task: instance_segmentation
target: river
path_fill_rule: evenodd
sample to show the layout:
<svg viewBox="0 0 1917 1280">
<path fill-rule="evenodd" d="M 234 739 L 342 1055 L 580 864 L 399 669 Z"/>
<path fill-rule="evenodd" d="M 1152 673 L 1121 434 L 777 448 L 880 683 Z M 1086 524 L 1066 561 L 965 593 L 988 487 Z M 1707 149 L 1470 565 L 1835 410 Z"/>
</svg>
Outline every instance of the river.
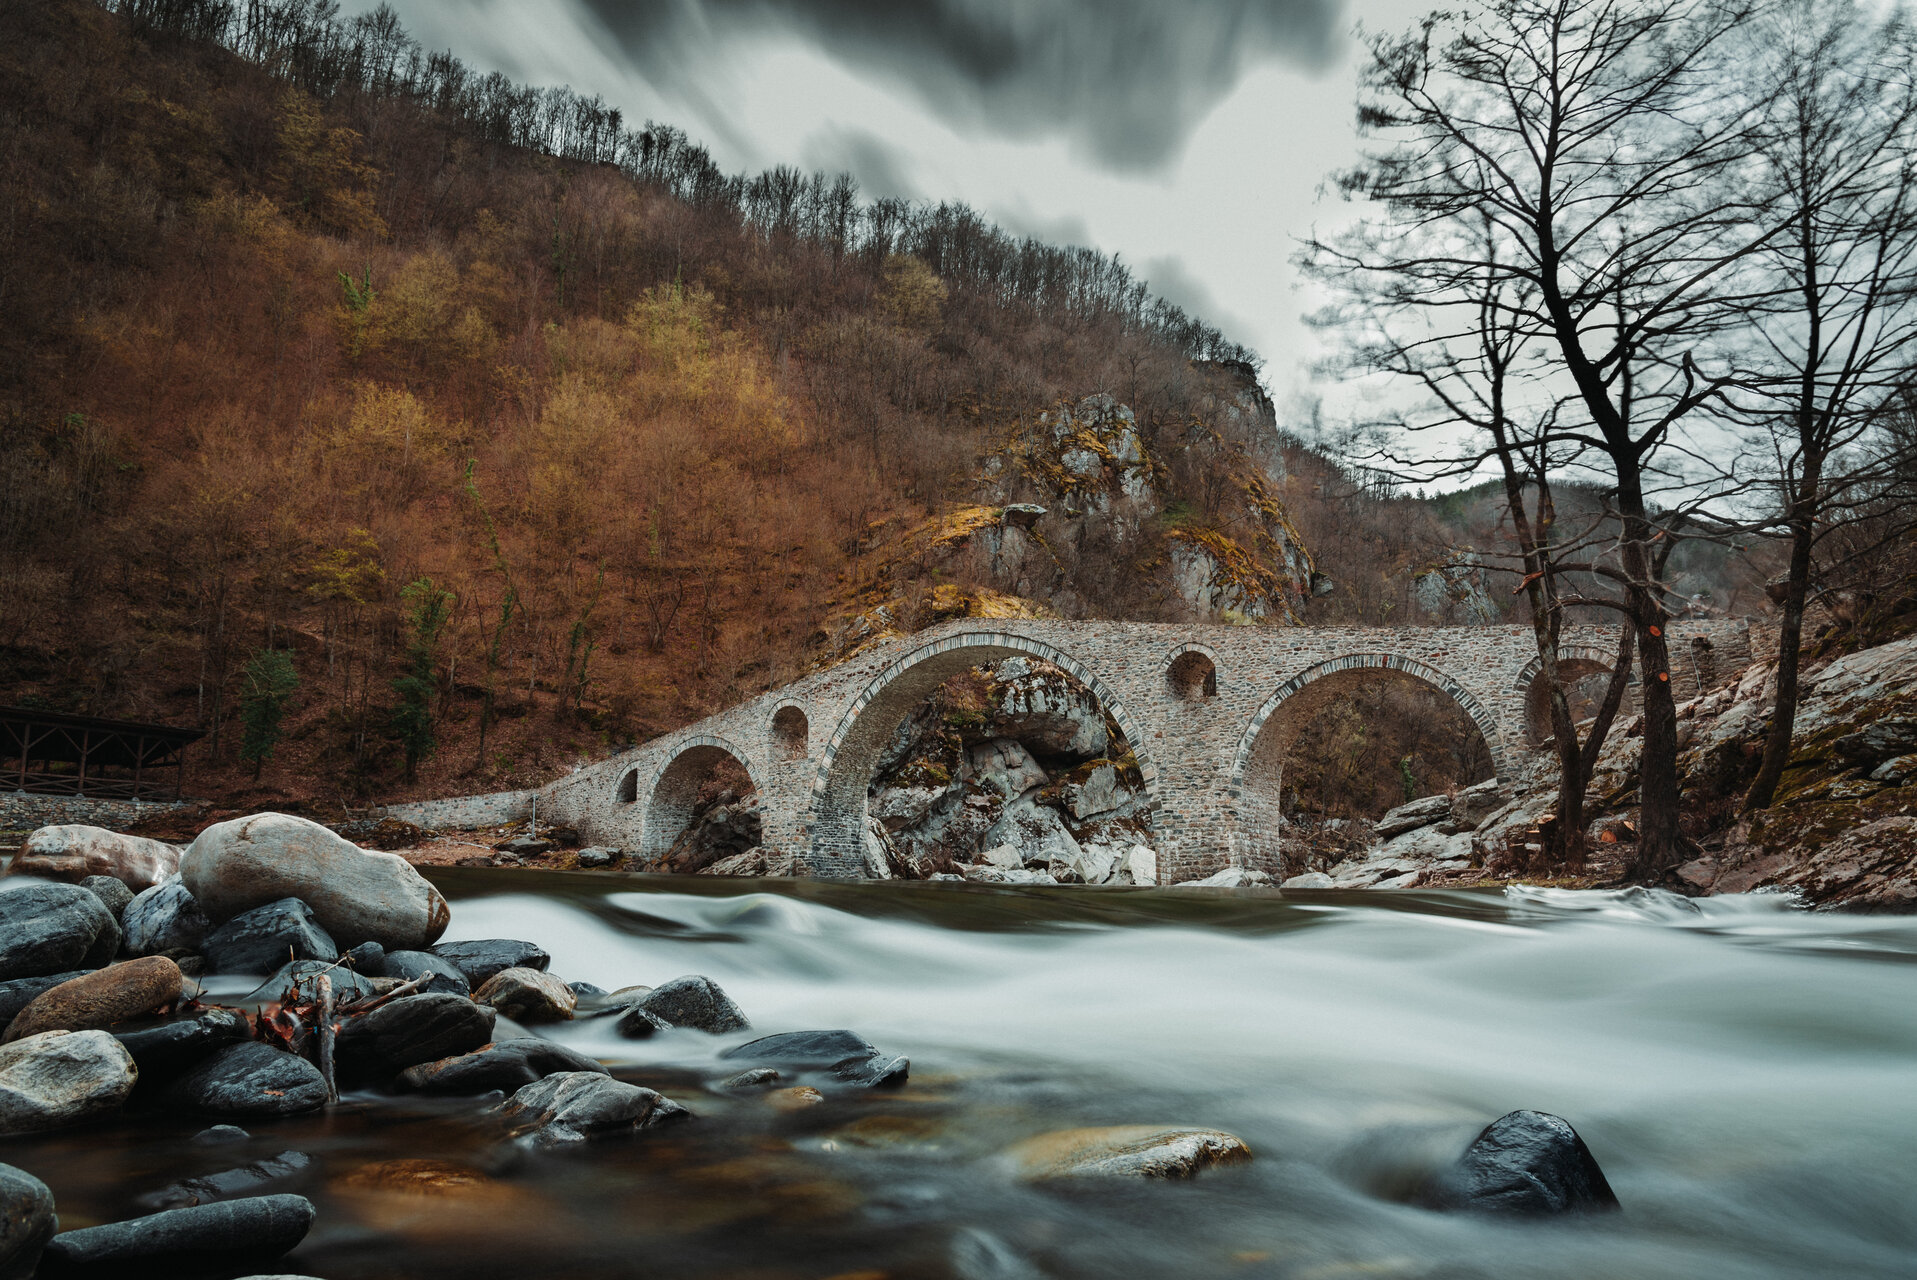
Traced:
<svg viewBox="0 0 1917 1280">
<path fill-rule="evenodd" d="M 1541 890 L 1302 894 L 738 881 L 462 870 L 433 873 L 455 908 L 448 939 L 512 936 L 549 949 L 554 973 L 611 988 L 698 972 L 717 980 L 754 1020 L 755 1032 L 720 1038 L 687 1031 L 623 1042 L 604 1019 L 550 1031 L 690 1106 L 696 1122 L 551 1156 L 511 1154 L 465 1103 L 358 1095 L 327 1115 L 256 1126 L 246 1158 L 296 1148 L 315 1160 L 302 1189 L 320 1205 L 314 1233 L 280 1268 L 335 1280 L 395 1277 L 952 1277 L 1558 1278 L 1706 1280 L 1917 1276 L 1917 919 L 1813 914 L 1764 895 L 1691 902 L 1654 893 Z M 1497 1116 L 1520 1107 L 1562 1114 L 1583 1134 L 1624 1206 L 1619 1215 L 1520 1222 L 1435 1213 L 1408 1203 L 1417 1185 Z M 9 1142 L 7 1156 L 53 1185 L 66 1227 L 134 1214 L 139 1192 L 235 1161 L 236 1149 L 190 1146 L 193 1118 L 156 1116 L 104 1130 Z M 1182 1183 L 1128 1182 L 1067 1190 L 1018 1184 L 996 1155 L 1019 1138 L 1071 1125 L 1198 1124 L 1239 1134 L 1256 1158 Z M 715 1056 L 754 1033 L 845 1026 L 914 1063 L 903 1091 L 835 1091 L 825 1104 L 790 1112 L 708 1087 L 740 1065 Z M 432 1157 L 476 1171 L 458 1194 L 426 1199 L 355 1185 L 355 1168 L 396 1157 Z"/>
</svg>

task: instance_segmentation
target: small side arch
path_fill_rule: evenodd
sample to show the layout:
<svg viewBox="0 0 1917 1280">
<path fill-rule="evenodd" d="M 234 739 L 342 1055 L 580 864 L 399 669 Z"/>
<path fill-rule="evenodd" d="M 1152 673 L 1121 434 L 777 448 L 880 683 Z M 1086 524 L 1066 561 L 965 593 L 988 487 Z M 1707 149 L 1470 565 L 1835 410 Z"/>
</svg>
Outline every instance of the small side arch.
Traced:
<svg viewBox="0 0 1917 1280">
<path fill-rule="evenodd" d="M 776 707 L 769 723 L 769 739 L 774 759 L 790 761 L 804 759 L 809 751 L 809 716 L 803 704 L 795 699 L 784 699 Z"/>
<path fill-rule="evenodd" d="M 726 739 L 713 735 L 692 735 L 680 741 L 671 759 L 658 770 L 643 793 L 647 798 L 640 836 L 641 853 L 649 859 L 666 854 L 691 823 L 702 785 L 728 761 L 744 772 L 754 788 L 762 791 L 761 779 L 753 772 L 748 755 Z"/>
<path fill-rule="evenodd" d="M 1217 654 L 1207 646 L 1196 642 L 1187 642 L 1172 649 L 1166 656 L 1164 667 L 1168 691 L 1171 697 L 1180 701 L 1199 701 L 1217 696 Z"/>
<path fill-rule="evenodd" d="M 1540 747 L 1552 737 L 1547 686 L 1537 683 L 1543 661 L 1534 655 L 1521 671 L 1513 687 L 1522 705 L 1524 720 L 1523 729 L 1526 745 L 1535 748 Z M 1560 645 L 1558 661 L 1561 676 L 1574 684 L 1596 675 L 1609 675 L 1614 669 L 1616 651 L 1583 645 Z"/>
</svg>

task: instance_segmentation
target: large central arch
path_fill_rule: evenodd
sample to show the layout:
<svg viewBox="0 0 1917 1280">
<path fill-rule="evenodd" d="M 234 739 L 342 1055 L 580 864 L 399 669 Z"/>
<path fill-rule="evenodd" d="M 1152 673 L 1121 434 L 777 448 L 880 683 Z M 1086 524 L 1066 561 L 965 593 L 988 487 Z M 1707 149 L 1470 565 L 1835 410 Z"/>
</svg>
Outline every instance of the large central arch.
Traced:
<svg viewBox="0 0 1917 1280">
<path fill-rule="evenodd" d="M 1111 687 L 1087 666 L 1051 644 L 1015 634 L 981 631 L 952 634 L 912 649 L 871 679 L 842 715 L 822 753 L 812 787 L 808 819 L 812 860 L 820 875 L 856 875 L 862 863 L 867 790 L 878 754 L 907 717 L 948 679 L 966 669 L 1015 656 L 1033 657 L 1055 665 L 1089 688 L 1105 712 L 1117 723 L 1135 754 L 1150 808 L 1158 809 L 1158 772 L 1140 729 Z"/>
<path fill-rule="evenodd" d="M 761 790 L 761 779 L 752 769 L 748 754 L 729 741 L 713 734 L 689 735 L 654 775 L 642 782 L 634 770 L 619 783 L 619 799 L 630 803 L 645 798 L 646 806 L 642 820 L 640 849 L 647 860 L 667 854 L 692 822 L 701 786 L 716 767 L 727 762 L 743 770 L 756 790 Z"/>
<path fill-rule="evenodd" d="M 1376 678 L 1367 672 L 1386 671 L 1401 673 L 1441 691 L 1460 707 L 1482 735 L 1498 780 L 1509 782 L 1515 767 L 1496 718 L 1454 678 L 1416 659 L 1387 652 L 1369 652 L 1343 656 L 1310 666 L 1281 684 L 1251 717 L 1234 753 L 1229 790 L 1235 812 L 1232 857 L 1238 865 L 1262 870 L 1278 879 L 1284 874 L 1280 802 L 1283 764 L 1300 732 L 1320 707 L 1356 682 Z"/>
</svg>

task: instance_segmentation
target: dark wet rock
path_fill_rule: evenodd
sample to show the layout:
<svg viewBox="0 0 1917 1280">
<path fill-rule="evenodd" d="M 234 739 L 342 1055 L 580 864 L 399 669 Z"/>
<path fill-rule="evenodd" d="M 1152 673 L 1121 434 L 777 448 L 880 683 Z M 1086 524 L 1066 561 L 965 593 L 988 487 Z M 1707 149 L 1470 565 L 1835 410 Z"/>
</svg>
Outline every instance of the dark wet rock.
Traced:
<svg viewBox="0 0 1917 1280">
<path fill-rule="evenodd" d="M 600 868 L 609 866 L 621 858 L 619 851 L 602 847 L 589 847 L 579 851 L 576 861 L 578 866 L 585 868 Z"/>
<path fill-rule="evenodd" d="M 688 1028 L 718 1034 L 748 1029 L 750 1024 L 743 1012 L 712 979 L 697 975 L 687 975 L 662 984 L 645 993 L 620 1018 L 615 1030 L 629 1038 L 645 1038 L 664 1028 Z"/>
<path fill-rule="evenodd" d="M 457 994 L 434 993 L 402 997 L 364 1014 L 347 1019 L 339 1030 L 337 1041 L 338 1062 L 343 1077 L 358 1080 L 389 1077 L 414 1066 L 468 1053 L 491 1041 L 495 1020 L 494 1011 Z"/>
<path fill-rule="evenodd" d="M 223 1124 L 209 1127 L 194 1135 L 191 1140 L 194 1144 L 205 1146 L 224 1145 L 251 1140 L 251 1135 L 245 1130 L 237 1126 Z"/>
<path fill-rule="evenodd" d="M 604 989 L 588 982 L 568 982 L 567 987 L 578 997 L 585 998 L 602 997 L 608 994 Z"/>
<path fill-rule="evenodd" d="M 512 1092 L 549 1075 L 562 1072 L 588 1072 L 605 1074 L 605 1068 L 595 1060 L 575 1050 L 537 1038 L 499 1040 L 468 1053 L 410 1067 L 400 1075 L 400 1082 L 419 1093 L 469 1095 L 498 1090 Z"/>
<path fill-rule="evenodd" d="M 96 968 L 109 962 L 118 951 L 122 935 L 115 919 L 96 895 L 74 883 L 21 883 L 0 893 L 0 981 Z"/>
<path fill-rule="evenodd" d="M 201 945 L 212 973 L 271 974 L 292 960 L 316 960 L 328 965 L 338 961 L 339 952 L 331 936 L 320 926 L 308 905 L 296 898 L 283 898 L 241 913 L 210 932 Z"/>
<path fill-rule="evenodd" d="M 717 1088 L 730 1092 L 745 1092 L 768 1088 L 779 1083 L 783 1078 L 778 1070 L 771 1068 L 753 1068 L 738 1073 L 720 1082 Z"/>
<path fill-rule="evenodd" d="M 525 1024 L 557 1022 L 571 1019 L 577 1004 L 577 996 L 555 975 L 534 969 L 513 967 L 495 973 L 473 992 L 473 1000 L 492 1007 L 505 1016 Z"/>
<path fill-rule="evenodd" d="M 139 1197 L 137 1203 L 148 1209 L 173 1209 L 263 1194 L 275 1186 L 283 1186 L 305 1174 L 312 1165 L 311 1157 L 302 1152 L 289 1150 L 242 1166 L 182 1180 L 158 1191 Z"/>
<path fill-rule="evenodd" d="M 283 1002 L 290 990 L 300 1000 L 310 1001 L 318 998 L 317 979 L 323 975 L 329 979 L 336 1002 L 367 999 L 382 992 L 390 983 L 388 979 L 362 977 L 337 962 L 330 963 L 317 960 L 300 960 L 283 966 L 247 995 L 241 998 L 242 1002 Z"/>
<path fill-rule="evenodd" d="M 537 856 L 548 852 L 555 847 L 552 841 L 527 835 L 523 835 L 501 843 L 497 848 L 501 851 L 523 857 Z"/>
<path fill-rule="evenodd" d="M 722 1058 L 773 1061 L 798 1068 L 827 1070 L 844 1081 L 868 1087 L 903 1085 L 909 1073 L 909 1059 L 885 1055 L 855 1033 L 843 1029 L 782 1033 L 761 1038 L 724 1051 Z"/>
<path fill-rule="evenodd" d="M 128 1277 L 234 1275 L 273 1261 L 291 1251 L 305 1237 L 316 1215 L 313 1204 L 302 1196 L 281 1194 L 249 1198 L 164 1211 L 137 1219 L 61 1233 L 47 1247 L 40 1274 L 46 1280 L 123 1280 Z"/>
<path fill-rule="evenodd" d="M 205 1114 L 242 1117 L 294 1114 L 320 1109 L 326 1102 L 326 1085 L 317 1067 L 296 1055 L 259 1042 L 245 1042 L 222 1048 L 187 1072 L 165 1092 L 169 1103 Z"/>
<path fill-rule="evenodd" d="M 125 1020 L 155 1011 L 180 999 L 183 979 L 176 963 L 163 957 L 146 957 L 120 963 L 71 979 L 40 994 L 14 1018 L 3 1038 L 9 1042 L 46 1031 L 103 1029 Z"/>
<path fill-rule="evenodd" d="M 9 1165 L 0 1164 L 0 1280 L 28 1280 L 34 1273 L 44 1248 L 57 1229 L 54 1199 L 49 1189 L 31 1174 Z"/>
<path fill-rule="evenodd" d="M 549 1147 L 575 1144 L 594 1137 L 651 1128 L 692 1117 L 688 1110 L 653 1090 L 617 1081 L 604 1074 L 584 1072 L 558 1072 L 520 1089 L 499 1108 L 512 1136 L 534 1146 Z"/>
<path fill-rule="evenodd" d="M 101 1030 L 74 1031 L 48 1031 L 0 1047 L 0 1134 L 46 1131 L 88 1121 L 117 1110 L 131 1093 L 139 1075 L 131 1057 L 112 1036 Z"/>
<path fill-rule="evenodd" d="M 117 920 L 121 918 L 125 909 L 132 901 L 134 894 L 123 881 L 112 876 L 92 875 L 80 880 L 80 886 L 94 894 Z"/>
<path fill-rule="evenodd" d="M 437 944 L 429 949 L 432 954 L 451 963 L 463 973 L 471 987 L 476 989 L 497 973 L 508 968 L 522 968 L 544 971 L 550 966 L 550 956 L 544 949 L 530 942 L 506 939 L 487 939 Z"/>
<path fill-rule="evenodd" d="M 1425 1199 L 1435 1208 L 1532 1215 L 1615 1210 L 1620 1205 L 1592 1154 L 1570 1124 L 1556 1115 L 1522 1110 L 1507 1114 L 1487 1127 L 1452 1168 L 1441 1175 Z"/>
<path fill-rule="evenodd" d="M 8 1023 L 23 1009 L 41 994 L 65 982 L 84 975 L 84 971 L 75 970 L 67 972 L 28 978 L 19 978 L 0 983 L 0 1025 Z"/>
<path fill-rule="evenodd" d="M 342 964 L 361 976 L 370 977 L 387 976 L 387 953 L 380 943 L 368 940 L 348 950 L 341 958 Z"/>
<path fill-rule="evenodd" d="M 249 1039 L 249 1029 L 243 1016 L 228 1009 L 209 1009 L 199 1013 L 176 1017 L 156 1024 L 113 1031 L 115 1038 L 128 1050 L 138 1067 L 144 1089 L 167 1083 L 224 1046 Z"/>
<path fill-rule="evenodd" d="M 385 956 L 385 974 L 406 982 L 423 976 L 429 980 L 419 989 L 424 993 L 444 993 L 462 996 L 470 995 L 471 987 L 463 971 L 449 961 L 429 952 L 415 951 L 394 951 Z"/>
<path fill-rule="evenodd" d="M 188 950 L 197 952 L 212 925 L 191 894 L 179 880 L 171 880 L 149 888 L 136 895 L 122 916 L 126 950 L 135 956 Z"/>
</svg>

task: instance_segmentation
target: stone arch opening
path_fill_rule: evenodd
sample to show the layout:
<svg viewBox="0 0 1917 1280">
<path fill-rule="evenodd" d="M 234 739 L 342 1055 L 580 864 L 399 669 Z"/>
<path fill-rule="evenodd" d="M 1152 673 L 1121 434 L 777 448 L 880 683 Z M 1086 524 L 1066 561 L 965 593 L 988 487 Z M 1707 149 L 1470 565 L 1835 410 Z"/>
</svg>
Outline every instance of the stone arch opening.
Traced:
<svg viewBox="0 0 1917 1280">
<path fill-rule="evenodd" d="M 618 804 L 634 804 L 638 799 L 638 769 L 628 769 L 622 775 L 617 785 L 615 799 Z"/>
<path fill-rule="evenodd" d="M 912 650 L 872 678 L 840 719 L 822 753 L 813 785 L 809 821 L 813 865 L 821 875 L 858 876 L 867 861 L 868 790 L 875 775 L 909 721 L 946 682 L 978 667 L 1004 670 L 1007 660 L 1034 659 L 1057 668 L 1091 695 L 1101 712 L 1117 729 L 1127 753 L 1122 767 L 1135 772 L 1147 819 L 1156 806 L 1157 770 L 1138 728 L 1124 705 L 1097 674 L 1065 652 L 1043 642 L 1014 634 L 981 632 L 951 635 Z M 1050 781 L 1063 786 L 1080 785 L 1080 780 L 1057 778 Z"/>
<path fill-rule="evenodd" d="M 743 753 L 726 741 L 710 737 L 696 739 L 684 746 L 659 773 L 651 785 L 642 827 L 641 853 L 646 863 L 659 869 L 698 870 L 699 866 L 678 863 L 707 862 L 757 843 L 757 837 L 754 805 L 759 789 Z M 720 809 L 730 828 L 719 835 L 724 844 L 718 848 L 684 849 L 685 839 L 695 834 Z"/>
<path fill-rule="evenodd" d="M 1612 672 L 1615 654 L 1582 647 L 1561 648 L 1558 665 L 1561 677 L 1565 682 L 1573 723 L 1582 723 L 1595 715 L 1605 692 Z M 1515 687 L 1523 699 L 1525 745 L 1539 750 L 1552 740 L 1548 685 L 1538 679 L 1542 663 L 1534 657 L 1526 666 Z M 1628 688 L 1624 703 L 1620 708 L 1620 717 L 1630 713 L 1634 692 Z"/>
<path fill-rule="evenodd" d="M 1200 701 L 1217 696 L 1218 690 L 1215 662 L 1209 652 L 1196 646 L 1186 646 L 1174 654 L 1166 668 L 1167 683 L 1173 698 L 1182 701 Z"/>
<path fill-rule="evenodd" d="M 804 711 L 796 705 L 787 705 L 778 709 L 772 718 L 770 731 L 772 744 L 777 757 L 786 761 L 804 759 L 808 749 L 809 721 Z"/>
<path fill-rule="evenodd" d="M 1285 765 L 1303 735 L 1321 715 L 1384 681 L 1409 680 L 1436 690 L 1463 712 L 1463 717 L 1483 754 L 1474 764 L 1496 778 L 1510 778 L 1496 720 L 1485 707 L 1453 678 L 1416 660 L 1393 654 L 1378 653 L 1347 656 L 1320 663 L 1292 677 L 1271 694 L 1251 720 L 1235 754 L 1230 791 L 1236 809 L 1233 836 L 1234 857 L 1244 866 L 1261 870 L 1277 879 L 1304 869 L 1288 865 L 1282 842 Z"/>
</svg>

